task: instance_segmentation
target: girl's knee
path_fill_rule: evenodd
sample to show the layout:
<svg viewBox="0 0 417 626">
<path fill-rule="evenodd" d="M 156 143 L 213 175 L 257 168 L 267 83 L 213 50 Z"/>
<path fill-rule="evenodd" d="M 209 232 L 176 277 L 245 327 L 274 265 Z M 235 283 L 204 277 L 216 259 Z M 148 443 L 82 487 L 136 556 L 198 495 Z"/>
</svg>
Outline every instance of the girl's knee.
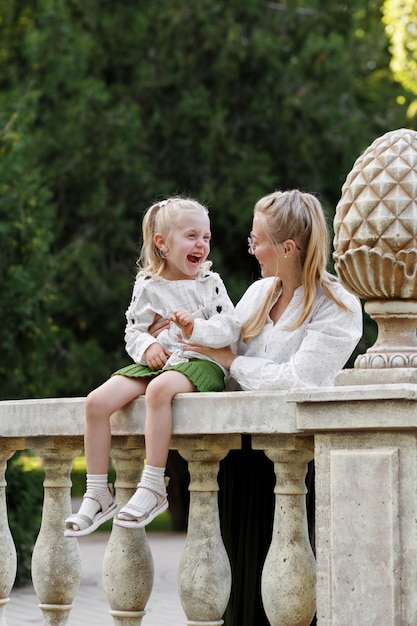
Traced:
<svg viewBox="0 0 417 626">
<path fill-rule="evenodd" d="M 178 393 L 192 392 L 196 389 L 193 384 L 186 376 L 179 372 L 173 371 L 168 371 L 151 380 L 146 390 L 145 397 L 147 402 L 151 402 L 170 403 L 174 396 Z"/>
<path fill-rule="evenodd" d="M 146 401 L 165 401 L 172 395 L 169 388 L 164 382 L 162 376 L 158 376 L 150 381 L 147 387 L 145 395 Z"/>
<path fill-rule="evenodd" d="M 87 395 L 85 405 L 86 419 L 93 418 L 99 415 L 103 415 L 103 403 L 100 392 L 97 388 Z"/>
</svg>

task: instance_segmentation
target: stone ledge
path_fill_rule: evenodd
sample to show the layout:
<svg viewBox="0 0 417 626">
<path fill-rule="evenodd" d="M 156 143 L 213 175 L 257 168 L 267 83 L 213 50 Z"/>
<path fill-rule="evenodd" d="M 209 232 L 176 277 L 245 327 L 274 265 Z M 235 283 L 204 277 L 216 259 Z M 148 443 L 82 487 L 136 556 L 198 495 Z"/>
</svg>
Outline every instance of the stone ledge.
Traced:
<svg viewBox="0 0 417 626">
<path fill-rule="evenodd" d="M 288 391 L 272 391 L 240 392 L 231 392 L 195 394 L 178 394 L 173 404 L 174 426 L 173 435 L 257 433 L 293 433 L 297 431 L 295 405 L 287 402 Z M 21 400 L 0 402 L 0 437 L 82 436 L 84 429 L 84 398 L 48 398 L 44 399 Z M 144 433 L 144 397 L 134 401 L 124 409 L 116 412 L 111 419 L 112 431 L 115 436 L 124 436 Z"/>
</svg>

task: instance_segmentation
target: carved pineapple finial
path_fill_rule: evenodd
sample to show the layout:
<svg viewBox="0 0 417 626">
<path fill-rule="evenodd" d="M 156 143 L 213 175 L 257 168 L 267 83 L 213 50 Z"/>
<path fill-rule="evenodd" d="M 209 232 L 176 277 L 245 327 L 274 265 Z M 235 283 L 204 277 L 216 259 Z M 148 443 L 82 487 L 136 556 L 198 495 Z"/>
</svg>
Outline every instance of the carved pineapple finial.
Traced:
<svg viewBox="0 0 417 626">
<path fill-rule="evenodd" d="M 341 281 L 352 291 L 363 298 L 384 298 L 417 299 L 417 132 L 405 129 L 389 132 L 374 141 L 356 161 L 343 186 L 341 199 L 337 205 L 334 223 L 335 236 L 334 243 L 335 250 L 334 255 L 336 269 Z"/>
<path fill-rule="evenodd" d="M 336 270 L 342 283 L 361 298 L 369 300 L 364 309 L 378 322 L 378 338 L 376 344 L 356 360 L 355 368 L 417 368 L 417 340 L 416 336 L 417 316 L 417 132 L 407 129 L 399 129 L 385 134 L 374 141 L 356 161 L 342 188 L 342 196 L 337 206 L 334 224 L 334 257 Z"/>
</svg>

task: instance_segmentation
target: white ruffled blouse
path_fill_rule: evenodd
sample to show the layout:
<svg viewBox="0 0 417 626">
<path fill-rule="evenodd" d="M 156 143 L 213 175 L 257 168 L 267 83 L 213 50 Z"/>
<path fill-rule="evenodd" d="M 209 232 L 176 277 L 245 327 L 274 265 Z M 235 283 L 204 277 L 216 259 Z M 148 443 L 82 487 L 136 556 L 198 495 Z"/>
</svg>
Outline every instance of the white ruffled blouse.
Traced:
<svg viewBox="0 0 417 626">
<path fill-rule="evenodd" d="M 231 365 L 230 375 L 243 390 L 259 390 L 263 389 L 284 390 L 292 388 L 327 386 L 333 385 L 335 376 L 343 367 L 354 350 L 362 335 L 363 328 L 361 304 L 359 300 L 345 289 L 337 280 L 331 277 L 333 289 L 338 298 L 349 308 L 350 312 L 344 310 L 330 299 L 319 289 L 312 309 L 308 317 L 300 327 L 292 330 L 288 329 L 300 316 L 303 287 L 298 288 L 286 310 L 275 324 L 269 319 L 260 335 L 244 343 L 241 339 L 237 345 L 237 357 Z M 257 281 L 250 286 L 237 305 L 236 311 L 242 324 L 259 305 L 274 278 L 266 278 Z"/>
</svg>

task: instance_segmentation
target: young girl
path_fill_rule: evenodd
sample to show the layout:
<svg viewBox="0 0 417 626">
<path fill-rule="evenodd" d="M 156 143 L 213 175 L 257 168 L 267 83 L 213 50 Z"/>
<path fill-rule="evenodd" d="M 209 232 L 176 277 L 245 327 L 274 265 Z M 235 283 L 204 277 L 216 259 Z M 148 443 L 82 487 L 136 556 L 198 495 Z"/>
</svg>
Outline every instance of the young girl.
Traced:
<svg viewBox="0 0 417 626">
<path fill-rule="evenodd" d="M 134 495 L 118 514 L 115 524 L 128 528 L 143 527 L 168 507 L 166 488 L 165 469 L 172 430 L 171 401 L 177 393 L 197 391 L 218 391 L 223 390 L 226 370 L 205 356 L 184 350 L 185 345 L 190 342 L 220 348 L 235 342 L 239 336 L 239 324 L 232 305 L 220 276 L 209 270 L 211 263 L 206 261 L 210 248 L 210 223 L 207 209 L 193 199 L 174 197 L 151 206 L 146 213 L 143 222 L 143 245 L 138 264 L 140 268 L 135 284 L 131 303 L 126 313 L 127 323 L 125 333 L 126 350 L 135 363 L 118 371 L 102 385 L 88 395 L 86 402 L 86 416 L 84 441 L 87 467 L 87 488 L 79 512 L 67 518 L 65 536 L 72 537 L 87 535 L 116 514 L 117 507 L 107 483 L 108 462 L 111 442 L 110 417 L 114 412 L 141 395 L 145 395 L 146 407 L 145 435 L 146 449 L 146 464 Z M 170 319 L 170 325 L 156 339 L 147 332 L 156 315 Z"/>
</svg>

